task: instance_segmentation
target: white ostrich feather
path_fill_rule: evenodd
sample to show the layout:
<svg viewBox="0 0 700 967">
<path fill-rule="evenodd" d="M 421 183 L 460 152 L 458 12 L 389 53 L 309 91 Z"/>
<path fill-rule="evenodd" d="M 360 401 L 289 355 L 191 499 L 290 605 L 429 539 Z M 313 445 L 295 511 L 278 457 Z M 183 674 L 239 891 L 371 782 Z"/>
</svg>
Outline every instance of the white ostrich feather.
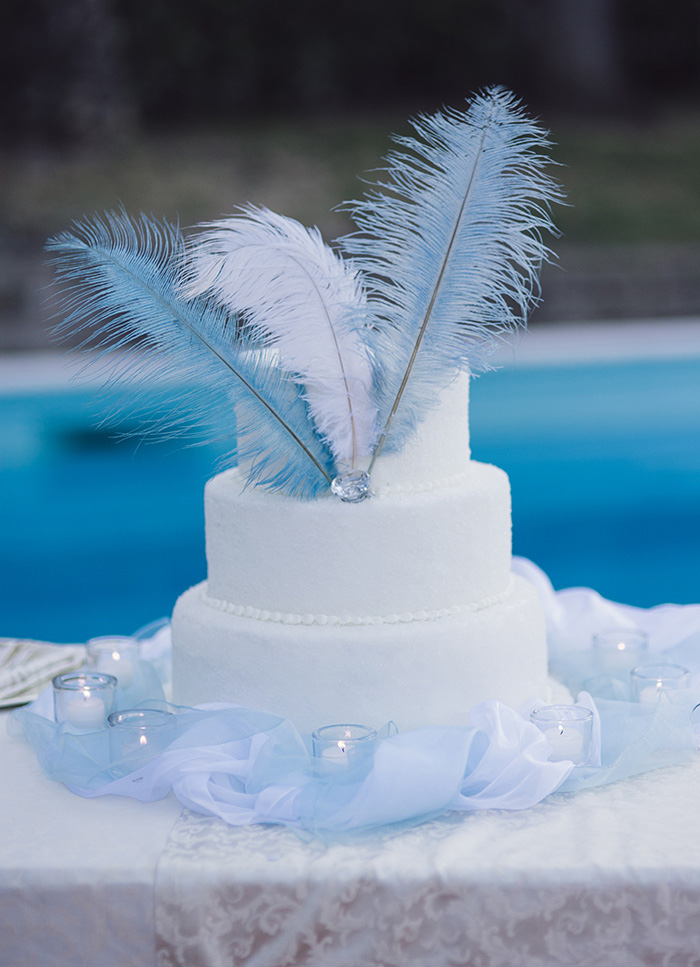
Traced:
<svg viewBox="0 0 700 967">
<path fill-rule="evenodd" d="M 262 208 L 247 208 L 232 216 L 209 224 L 190 243 L 186 291 L 189 296 L 207 294 L 243 318 L 244 324 L 278 353 L 282 366 L 301 387 L 317 431 L 325 439 L 338 465 L 356 466 L 357 459 L 370 454 L 376 441 L 377 411 L 371 402 L 372 368 L 366 342 L 367 331 L 364 290 L 351 263 L 340 258 L 323 241 L 317 229 L 307 229 L 297 221 Z"/>
</svg>

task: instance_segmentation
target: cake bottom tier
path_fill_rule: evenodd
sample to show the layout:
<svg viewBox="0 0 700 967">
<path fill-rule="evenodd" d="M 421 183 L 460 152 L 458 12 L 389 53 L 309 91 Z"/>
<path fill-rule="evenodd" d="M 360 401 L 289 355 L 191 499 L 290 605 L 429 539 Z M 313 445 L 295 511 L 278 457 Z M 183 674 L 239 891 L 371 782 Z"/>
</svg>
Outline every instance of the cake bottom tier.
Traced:
<svg viewBox="0 0 700 967">
<path fill-rule="evenodd" d="M 209 702 L 229 702 L 287 717 L 303 734 L 327 724 L 352 722 L 379 728 L 392 719 L 402 731 L 427 725 L 466 725 L 470 708 L 482 700 L 498 699 L 515 708 L 531 697 L 549 701 L 544 617 L 535 589 L 523 579 L 513 575 L 509 589 L 494 602 L 478 609 L 418 620 L 346 625 L 298 624 L 240 616 L 227 612 L 225 603 L 208 598 L 206 581 L 180 596 L 173 615 L 173 699 L 177 704 L 194 705 Z"/>
</svg>

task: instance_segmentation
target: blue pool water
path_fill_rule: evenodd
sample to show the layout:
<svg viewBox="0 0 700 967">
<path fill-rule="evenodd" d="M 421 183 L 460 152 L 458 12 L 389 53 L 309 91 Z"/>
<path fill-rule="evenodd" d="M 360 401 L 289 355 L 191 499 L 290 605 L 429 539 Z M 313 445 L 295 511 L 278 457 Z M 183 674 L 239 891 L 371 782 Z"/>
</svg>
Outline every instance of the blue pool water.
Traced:
<svg viewBox="0 0 700 967">
<path fill-rule="evenodd" d="M 522 367 L 489 373 L 474 382 L 471 407 L 472 450 L 476 459 L 501 465 L 510 475 L 513 493 L 514 552 L 530 557 L 548 572 L 555 586 L 592 585 L 606 597 L 645 606 L 667 601 L 700 602 L 700 359 L 655 363 Z M 205 480 L 216 469 L 216 448 L 177 449 L 173 444 L 137 445 L 134 441 L 116 442 L 109 431 L 95 428 L 93 399 L 84 391 L 33 394 L 17 392 L 0 397 L 0 635 L 74 641 L 109 633 L 127 633 L 170 612 L 178 592 L 205 576 L 202 493 Z M 162 389 L 152 400 L 162 403 Z"/>
<path fill-rule="evenodd" d="M 674 361 L 513 369 L 487 374 L 474 382 L 471 398 L 472 447 L 475 458 L 501 465 L 510 475 L 513 500 L 513 552 L 530 557 L 546 571 L 557 588 L 581 585 L 593 587 L 609 599 L 647 607 L 664 602 L 691 603 L 700 601 L 700 359 Z"/>
</svg>

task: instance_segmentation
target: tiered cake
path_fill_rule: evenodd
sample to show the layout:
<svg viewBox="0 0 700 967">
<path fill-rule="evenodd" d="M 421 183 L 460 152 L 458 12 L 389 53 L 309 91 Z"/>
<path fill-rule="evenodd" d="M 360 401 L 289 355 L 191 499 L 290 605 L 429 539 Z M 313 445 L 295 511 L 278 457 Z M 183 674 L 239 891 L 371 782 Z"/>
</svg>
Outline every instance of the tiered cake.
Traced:
<svg viewBox="0 0 700 967">
<path fill-rule="evenodd" d="M 468 418 L 468 377 L 451 385 L 409 446 L 400 455 L 379 458 L 373 474 L 373 496 L 359 504 L 344 503 L 331 495 L 308 502 L 244 488 L 244 479 L 235 468 L 213 478 L 206 487 L 207 581 L 187 591 L 178 601 L 173 617 L 174 701 L 188 705 L 216 701 L 232 702 L 286 716 L 303 732 L 333 722 L 357 722 L 377 728 L 392 719 L 401 730 L 431 724 L 467 724 L 470 706 L 493 697 L 515 707 L 531 696 L 548 697 L 544 622 L 534 588 L 511 572 L 510 484 L 503 470 L 470 460 Z"/>
<path fill-rule="evenodd" d="M 474 97 L 464 111 L 449 109 L 413 120 L 416 138 L 398 137 L 381 181 L 361 200 L 348 204 L 355 230 L 331 248 L 317 230 L 263 208 L 245 207 L 185 238 L 178 227 L 116 213 L 98 217 L 50 241 L 65 294 L 66 331 L 89 330 L 83 345 L 148 346 L 147 372 L 159 353 L 180 394 L 171 418 L 150 421 L 150 431 L 235 439 L 236 467 L 212 479 L 206 490 L 208 580 L 181 597 L 173 615 L 174 700 L 179 703 L 231 702 L 287 717 L 302 731 L 343 721 L 377 727 L 392 719 L 400 728 L 466 723 L 473 704 L 495 698 L 515 707 L 531 696 L 547 700 L 545 631 L 535 590 L 511 574 L 509 483 L 503 471 L 469 459 L 468 374 L 483 368 L 491 350 L 524 323 L 538 294 L 538 267 L 550 256 L 542 234 L 555 231 L 549 209 L 561 192 L 546 173 L 548 139 L 509 92 L 494 87 Z"/>
</svg>

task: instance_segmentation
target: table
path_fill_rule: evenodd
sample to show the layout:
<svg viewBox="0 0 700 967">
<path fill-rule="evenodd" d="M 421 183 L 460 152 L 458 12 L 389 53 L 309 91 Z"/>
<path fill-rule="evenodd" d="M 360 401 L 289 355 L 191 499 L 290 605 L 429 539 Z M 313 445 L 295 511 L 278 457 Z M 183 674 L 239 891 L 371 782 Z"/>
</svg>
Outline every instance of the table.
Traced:
<svg viewBox="0 0 700 967">
<path fill-rule="evenodd" d="M 6 734 L 7 713 L 0 714 L 0 768 L 5 789 L 0 799 L 0 964 L 4 967 L 116 967 L 243 967 L 312 967 L 447 967 L 469 964 L 491 967 L 635 967 L 646 965 L 677 967 L 700 963 L 700 755 L 691 762 L 574 795 L 555 795 L 531 810 L 448 816 L 416 828 L 331 843 L 305 842 L 288 829 L 257 826 L 236 829 L 186 810 L 172 797 L 151 804 L 113 797 L 85 801 L 42 776 L 29 745 Z"/>
</svg>

